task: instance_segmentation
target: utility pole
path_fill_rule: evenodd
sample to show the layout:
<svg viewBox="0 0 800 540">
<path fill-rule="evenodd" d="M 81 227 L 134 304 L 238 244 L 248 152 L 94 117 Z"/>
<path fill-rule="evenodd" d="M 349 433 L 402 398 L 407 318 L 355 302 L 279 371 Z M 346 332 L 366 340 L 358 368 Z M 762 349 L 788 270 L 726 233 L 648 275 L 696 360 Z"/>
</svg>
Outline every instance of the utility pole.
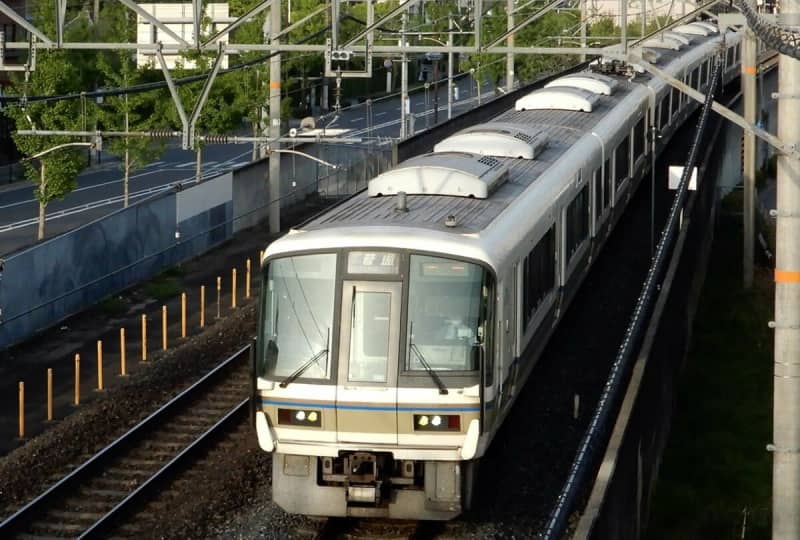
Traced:
<svg viewBox="0 0 800 540">
<path fill-rule="evenodd" d="M 627 55 L 627 0 L 620 0 L 621 31 L 621 37 L 622 53 Z"/>
<path fill-rule="evenodd" d="M 401 29 L 400 46 L 403 51 L 401 55 L 401 112 L 400 135 L 401 140 L 406 138 L 407 134 L 407 122 L 408 94 L 408 58 L 405 52 L 406 46 L 407 13 L 405 10 L 401 15 Z"/>
<path fill-rule="evenodd" d="M 509 93 L 513 90 L 514 70 L 514 54 L 510 52 L 506 54 L 506 89 Z M 514 9 L 514 0 L 507 0 L 507 30 L 514 28 L 514 17 L 513 13 Z M 514 46 L 514 35 L 510 34 L 507 39 L 507 46 L 510 48 Z"/>
<path fill-rule="evenodd" d="M 452 118 L 452 105 L 454 88 L 453 79 L 453 53 L 451 49 L 447 54 L 448 58 L 447 73 L 448 80 L 447 87 L 448 94 L 447 107 L 447 116 L 448 120 Z M 452 48 L 453 44 L 453 20 L 451 14 L 448 19 L 448 47 Z"/>
<path fill-rule="evenodd" d="M 774 377 L 773 412 L 773 510 L 772 537 L 776 539 L 800 539 L 800 242 L 800 161 L 786 154 L 779 154 L 777 162 L 777 208 L 776 231 Z M 793 145 L 800 143 L 800 100 L 796 97 L 800 91 L 800 61 L 783 54 L 779 58 L 778 109 L 778 136 L 784 144 Z M 800 11 L 800 0 L 781 0 L 781 17 L 795 24 Z"/>
<path fill-rule="evenodd" d="M 756 164 L 756 146 L 755 135 L 748 131 L 744 131 L 743 158 L 743 184 L 744 188 L 743 201 L 743 282 L 746 288 L 751 287 L 753 282 L 754 238 L 754 199 Z M 755 35 L 749 28 L 745 28 L 742 47 L 741 76 L 741 85 L 744 102 L 744 119 L 753 126 L 756 122 L 757 98 L 756 85 L 757 63 L 757 43 Z"/>
<path fill-rule="evenodd" d="M 586 0 L 580 0 L 580 39 L 581 47 L 585 49 L 586 47 L 586 36 L 587 38 L 586 29 L 587 18 L 586 15 Z M 586 62 L 586 55 L 581 53 L 580 58 L 580 62 Z"/>
<path fill-rule="evenodd" d="M 269 101 L 270 123 L 270 136 L 272 140 L 269 144 L 269 150 L 280 150 L 281 118 L 281 55 L 274 50 L 270 60 L 270 96 Z M 281 157 L 278 152 L 269 152 L 268 158 L 269 184 L 268 194 L 269 200 L 269 221 L 270 233 L 275 234 L 280 233 L 280 218 L 281 188 L 280 165 Z M 270 39 L 272 45 L 279 45 L 278 35 L 281 29 L 281 4 L 279 0 L 273 0 L 270 10 Z"/>
</svg>

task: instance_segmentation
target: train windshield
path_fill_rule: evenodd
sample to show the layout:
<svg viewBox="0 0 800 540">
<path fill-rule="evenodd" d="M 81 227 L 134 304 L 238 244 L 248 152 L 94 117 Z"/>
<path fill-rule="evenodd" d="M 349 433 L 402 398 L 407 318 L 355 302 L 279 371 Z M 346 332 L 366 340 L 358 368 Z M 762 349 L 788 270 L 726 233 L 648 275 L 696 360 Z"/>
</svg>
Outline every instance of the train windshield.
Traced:
<svg viewBox="0 0 800 540">
<path fill-rule="evenodd" d="M 269 263 L 262 309 L 262 340 L 264 344 L 259 371 L 260 375 L 283 378 L 327 378 L 331 375 L 329 350 L 333 316 L 336 269 L 336 254 L 314 254 L 277 259 Z"/>
<path fill-rule="evenodd" d="M 408 322 L 407 334 L 408 340 L 404 370 L 413 371 L 430 369 L 445 371 L 469 371 L 480 369 L 478 350 L 484 339 L 488 309 L 488 273 L 479 266 L 461 261 L 412 254 L 410 258 Z"/>
</svg>

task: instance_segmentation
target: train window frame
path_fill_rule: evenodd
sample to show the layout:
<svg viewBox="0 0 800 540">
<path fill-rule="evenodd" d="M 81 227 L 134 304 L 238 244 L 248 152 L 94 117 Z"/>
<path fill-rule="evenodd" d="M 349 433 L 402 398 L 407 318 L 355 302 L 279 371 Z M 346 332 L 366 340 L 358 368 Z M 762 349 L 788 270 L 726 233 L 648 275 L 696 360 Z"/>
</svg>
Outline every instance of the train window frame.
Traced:
<svg viewBox="0 0 800 540">
<path fill-rule="evenodd" d="M 603 187 L 602 191 L 603 197 L 603 202 L 602 206 L 604 214 L 612 205 L 612 172 L 611 167 L 612 165 L 611 156 L 606 157 L 603 169 Z"/>
<path fill-rule="evenodd" d="M 406 264 L 403 268 L 404 281 L 400 335 L 401 340 L 398 359 L 398 388 L 436 387 L 435 383 L 424 369 L 409 369 L 407 364 L 409 352 L 409 327 L 411 286 L 412 258 L 416 256 L 444 259 L 454 262 L 477 266 L 483 273 L 483 286 L 487 288 L 486 315 L 483 339 L 484 349 L 484 363 L 491 368 L 494 364 L 494 352 L 491 348 L 495 342 L 494 327 L 495 322 L 497 275 L 485 262 L 461 257 L 454 254 L 416 250 L 404 250 Z M 446 386 L 469 386 L 480 383 L 481 375 L 480 358 L 475 369 L 461 370 L 447 370 L 435 369 L 436 374 L 443 380 Z"/>
<path fill-rule="evenodd" d="M 679 94 L 677 90 L 671 86 L 669 95 L 670 97 L 670 124 L 678 112 L 679 104 Z"/>
<path fill-rule="evenodd" d="M 533 322 L 538 322 L 541 318 L 541 309 L 547 302 L 547 298 L 551 295 L 558 285 L 557 254 L 557 236 L 555 223 L 552 223 L 536 242 L 531 250 L 525 256 L 521 262 L 522 286 L 519 293 L 522 316 L 522 323 L 523 335 L 527 335 L 528 331 L 536 326 Z M 531 288 L 532 276 L 537 277 L 538 274 L 543 274 L 542 279 L 535 279 L 536 288 Z"/>
<path fill-rule="evenodd" d="M 338 375 L 339 364 L 338 359 L 339 350 L 338 341 L 333 337 L 339 334 L 339 314 L 341 307 L 342 265 L 345 251 L 334 249 L 332 250 L 302 250 L 294 252 L 279 254 L 264 261 L 261 269 L 263 282 L 267 283 L 271 265 L 283 259 L 310 256 L 335 256 L 335 261 L 333 265 L 333 282 L 332 319 L 327 340 L 327 375 L 323 377 L 314 377 L 304 373 L 295 379 L 298 383 L 309 382 L 326 385 L 335 385 Z M 270 381 L 283 381 L 287 376 L 267 373 L 267 341 L 262 333 L 266 331 L 266 308 L 263 307 L 270 289 L 266 286 L 262 286 L 259 296 L 259 310 L 257 332 L 259 337 L 257 341 L 257 354 L 256 371 L 257 379 L 262 379 Z"/>
<path fill-rule="evenodd" d="M 568 268 L 574 260 L 589 237 L 590 213 L 591 207 L 589 203 L 590 192 L 588 183 L 584 183 L 563 210 L 563 214 L 565 235 L 565 258 Z"/>
<path fill-rule="evenodd" d="M 630 160 L 631 156 L 631 137 L 629 132 L 617 146 L 614 151 L 614 187 L 615 191 L 614 198 L 615 200 L 625 182 L 629 177 L 631 168 Z M 625 165 L 622 171 L 620 165 Z"/>
<path fill-rule="evenodd" d="M 647 151 L 646 152 L 645 132 L 646 134 L 645 125 L 646 114 L 643 114 L 634 126 L 633 133 L 633 158 L 635 163 L 646 155 Z"/>
<path fill-rule="evenodd" d="M 669 92 L 662 97 L 659 106 L 659 123 L 658 130 L 664 130 L 670 123 L 669 98 Z"/>
<path fill-rule="evenodd" d="M 602 167 L 598 167 L 593 170 L 592 177 L 592 191 L 593 195 L 591 208 L 593 209 L 594 214 L 595 234 L 598 225 L 604 212 L 602 206 Z"/>
</svg>

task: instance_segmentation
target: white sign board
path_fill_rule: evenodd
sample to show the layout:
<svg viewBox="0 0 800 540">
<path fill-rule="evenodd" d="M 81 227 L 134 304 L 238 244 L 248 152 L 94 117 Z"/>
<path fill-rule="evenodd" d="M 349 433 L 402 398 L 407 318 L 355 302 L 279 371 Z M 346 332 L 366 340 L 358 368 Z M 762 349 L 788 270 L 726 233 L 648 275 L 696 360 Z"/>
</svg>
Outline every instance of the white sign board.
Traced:
<svg viewBox="0 0 800 540">
<path fill-rule="evenodd" d="M 677 190 L 684 171 L 684 166 L 668 166 L 668 186 L 670 190 Z M 697 167 L 694 167 L 692 170 L 688 189 L 693 191 L 697 189 Z"/>
</svg>

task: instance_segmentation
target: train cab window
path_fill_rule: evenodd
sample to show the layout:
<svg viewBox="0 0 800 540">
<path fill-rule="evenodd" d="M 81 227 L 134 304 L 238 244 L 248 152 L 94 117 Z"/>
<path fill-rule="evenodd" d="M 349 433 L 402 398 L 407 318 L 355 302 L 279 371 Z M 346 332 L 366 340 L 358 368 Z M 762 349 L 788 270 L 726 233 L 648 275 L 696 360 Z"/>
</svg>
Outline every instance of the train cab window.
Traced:
<svg viewBox="0 0 800 540">
<path fill-rule="evenodd" d="M 633 142 L 634 148 L 634 162 L 644 155 L 645 149 L 645 118 L 644 116 L 636 123 L 634 130 L 634 138 Z"/>
<path fill-rule="evenodd" d="M 491 275 L 478 265 L 456 260 L 418 255 L 411 255 L 410 262 L 406 360 L 403 367 L 407 371 L 426 371 L 426 365 L 435 370 L 448 371 L 470 371 L 480 369 L 480 349 L 484 343 L 488 326 L 488 304 L 490 297 Z"/>
<path fill-rule="evenodd" d="M 281 258 L 271 261 L 265 271 L 266 283 L 262 293 L 262 348 L 258 369 L 260 376 L 285 378 L 300 370 L 300 376 L 308 378 L 329 378 L 331 374 L 328 351 L 333 318 L 337 256 L 333 254 L 314 254 Z"/>
<path fill-rule="evenodd" d="M 568 206 L 566 212 L 566 260 L 570 261 L 584 240 L 588 237 L 589 227 L 589 185 L 585 184 Z"/>
<path fill-rule="evenodd" d="M 348 368 L 348 381 L 355 382 L 385 383 L 387 380 L 390 351 L 391 301 L 391 293 L 387 292 L 354 290 L 351 326 Z"/>
<path fill-rule="evenodd" d="M 537 243 L 533 249 L 525 258 L 523 265 L 523 283 L 522 306 L 523 328 L 527 328 L 537 310 L 549 293 L 555 286 L 556 275 L 555 270 L 555 233 L 552 226 L 548 231 Z"/>
<path fill-rule="evenodd" d="M 615 189 L 619 189 L 620 185 L 626 180 L 629 175 L 630 143 L 630 136 L 626 136 L 615 151 L 614 168 Z"/>
<path fill-rule="evenodd" d="M 612 176 L 611 171 L 611 162 L 610 158 L 607 158 L 604 165 L 603 174 L 603 190 L 602 188 L 603 196 L 603 208 L 604 210 L 608 208 L 610 204 L 611 200 L 611 180 Z"/>
</svg>

